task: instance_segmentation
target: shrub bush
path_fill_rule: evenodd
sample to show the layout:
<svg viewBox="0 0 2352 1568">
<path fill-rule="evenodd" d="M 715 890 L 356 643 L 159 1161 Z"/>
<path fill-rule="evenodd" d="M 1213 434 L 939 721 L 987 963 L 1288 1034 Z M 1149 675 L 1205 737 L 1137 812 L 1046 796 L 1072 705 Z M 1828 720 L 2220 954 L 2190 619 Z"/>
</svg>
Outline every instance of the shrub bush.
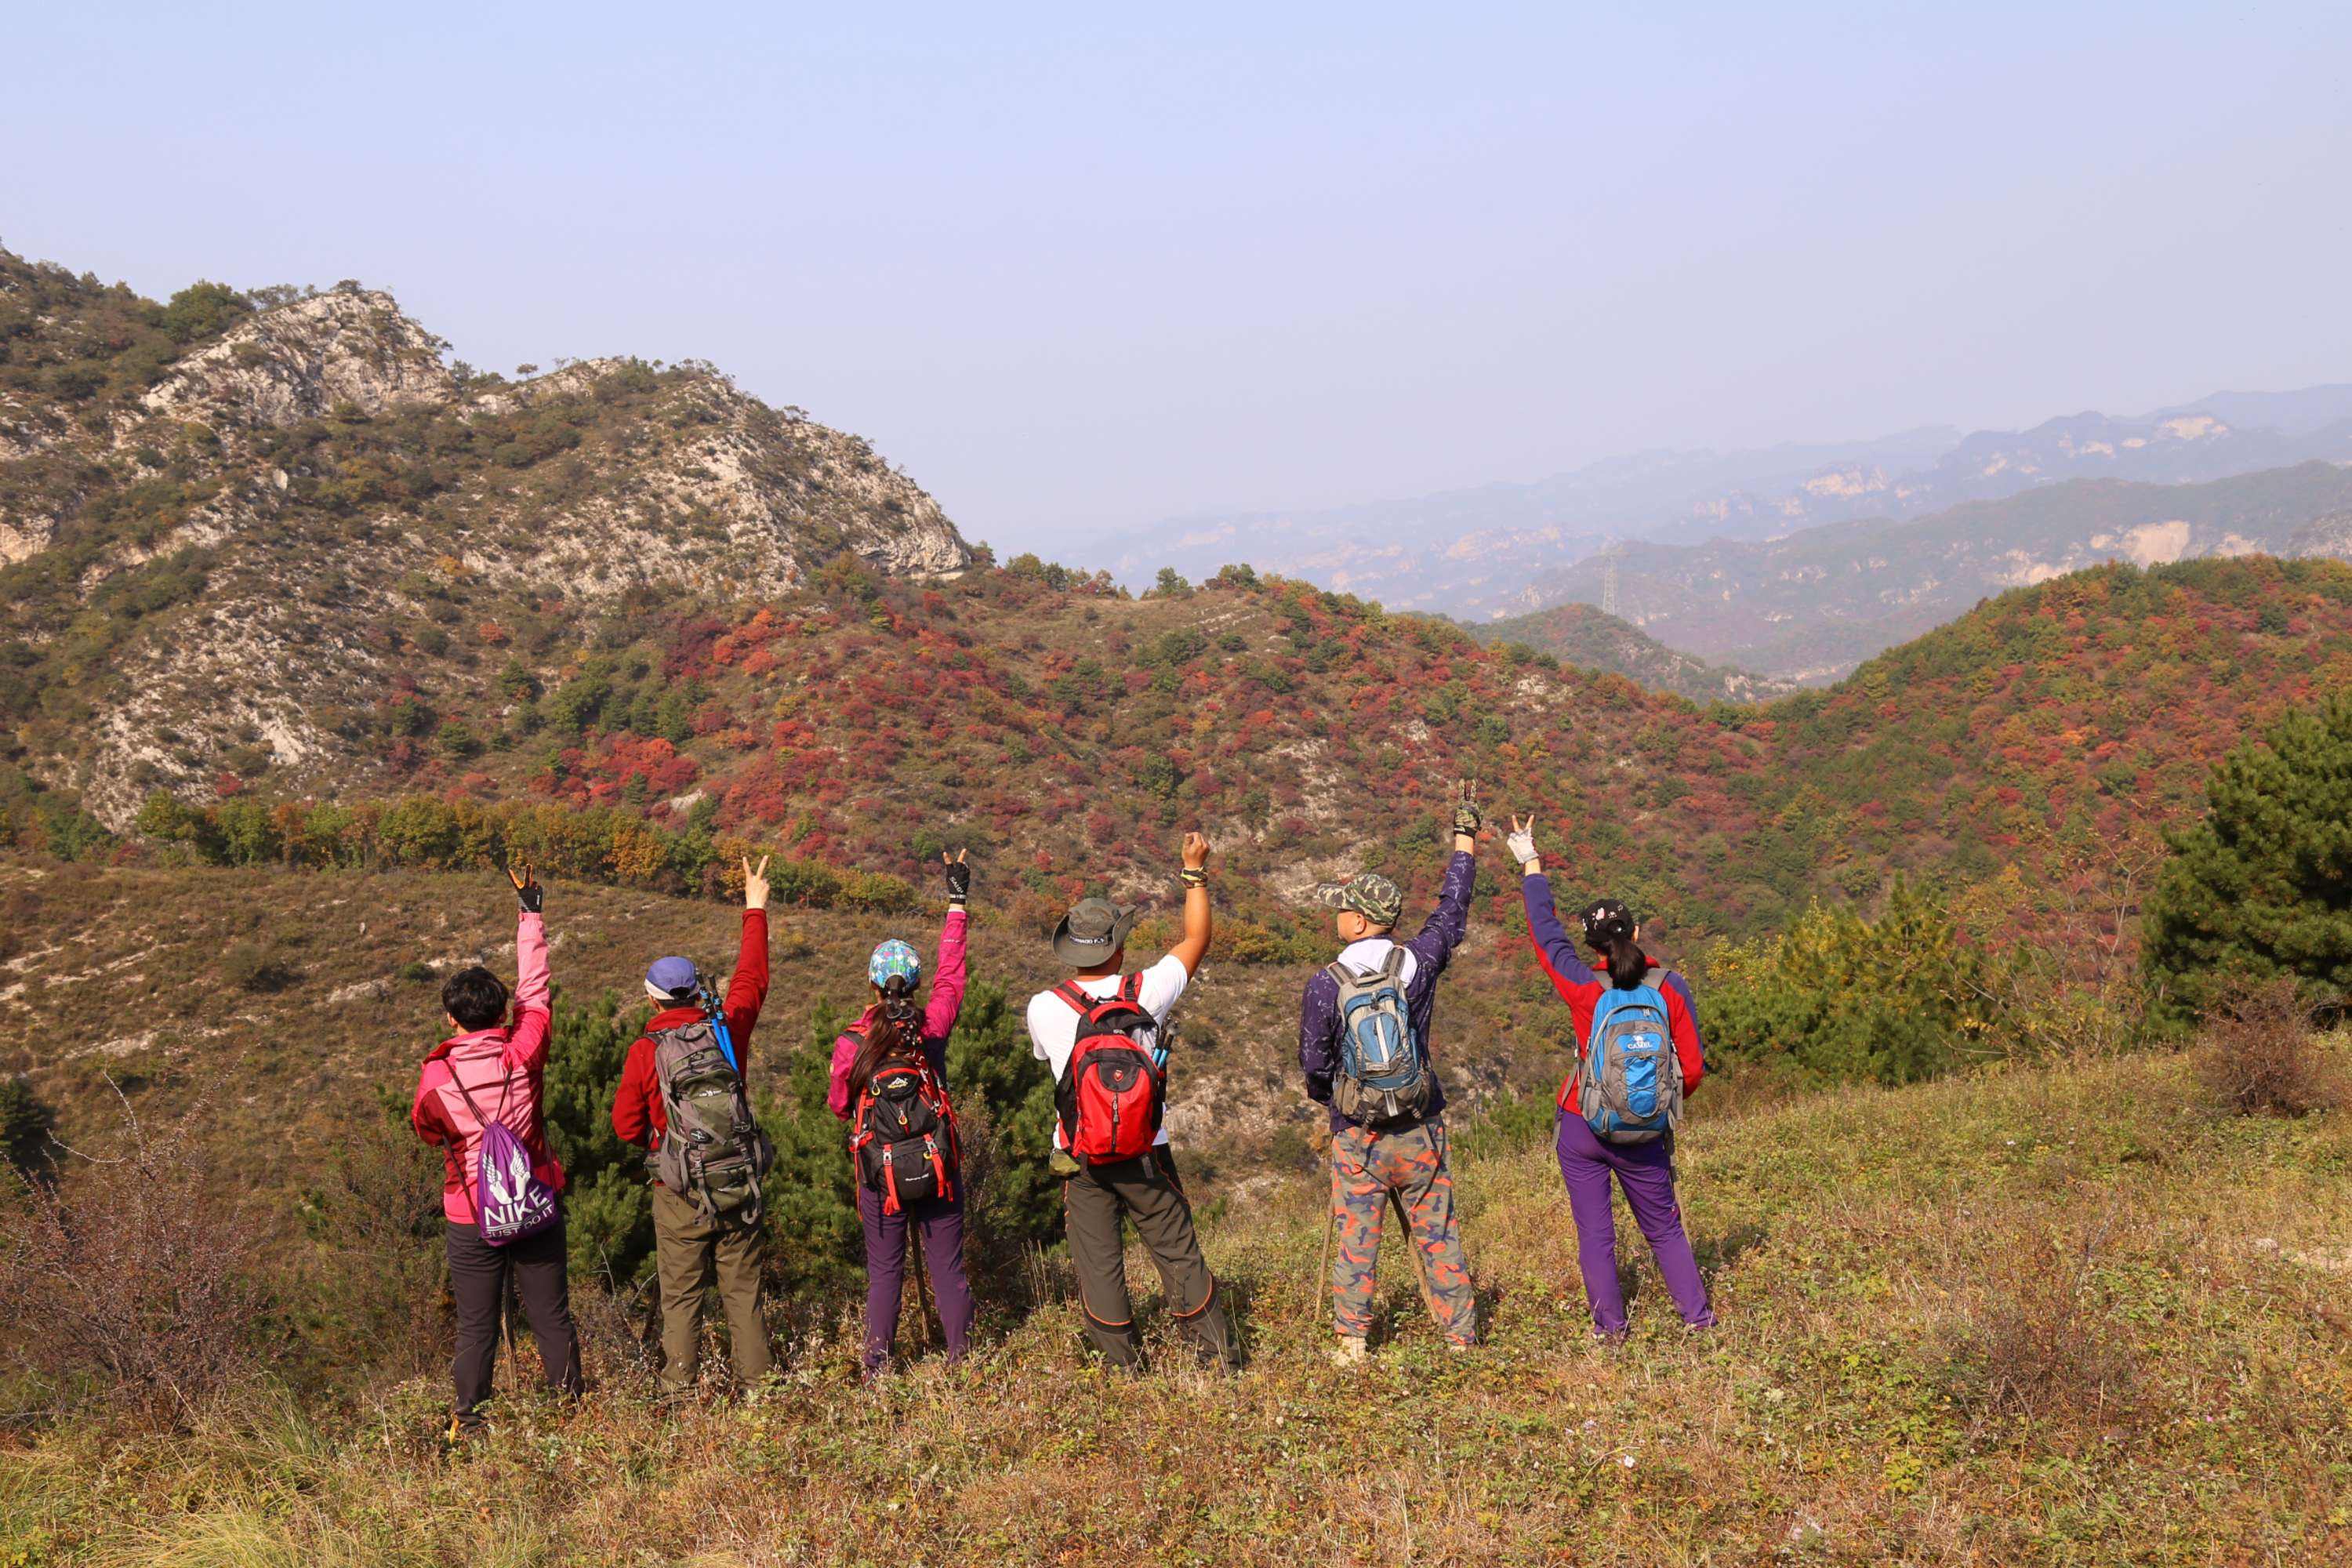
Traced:
<svg viewBox="0 0 2352 1568">
<path fill-rule="evenodd" d="M 2337 1109 L 2346 1102 L 2346 1087 L 2336 1060 L 2315 1037 L 2313 1013 L 2292 977 L 2279 977 L 2243 991 L 2210 1023 L 2195 1054 L 2198 1076 L 2208 1095 L 2223 1109 L 2240 1115 L 2296 1116 Z"/>
<path fill-rule="evenodd" d="M 184 1427 L 215 1397 L 257 1376 L 276 1359 L 269 1291 L 259 1268 L 267 1234 L 242 1192 L 224 1193 L 208 1178 L 194 1131 L 208 1111 L 201 1100 L 171 1123 L 148 1126 L 123 1100 L 121 1129 L 110 1148 L 75 1163 L 57 1185 L 31 1185 L 21 1204 L 0 1210 L 0 1321 L 38 1329 L 0 1336 L 0 1356 L 49 1385 L 56 1409 L 83 1403 Z"/>
</svg>

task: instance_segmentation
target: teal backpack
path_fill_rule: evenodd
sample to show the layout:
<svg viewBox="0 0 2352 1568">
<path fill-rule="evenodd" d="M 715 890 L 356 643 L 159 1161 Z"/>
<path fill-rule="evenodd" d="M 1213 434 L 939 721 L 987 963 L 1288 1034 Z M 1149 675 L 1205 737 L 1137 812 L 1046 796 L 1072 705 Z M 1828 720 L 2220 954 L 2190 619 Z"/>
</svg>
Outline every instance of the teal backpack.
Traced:
<svg viewBox="0 0 2352 1568">
<path fill-rule="evenodd" d="M 1595 1135 L 1607 1143 L 1633 1144 L 1654 1141 L 1681 1125 L 1685 1089 L 1681 1064 L 1672 1038 L 1666 999 L 1660 986 L 1664 972 L 1653 967 L 1642 984 L 1631 989 L 1605 988 L 1596 1005 L 1579 1079 L 1578 1110 Z"/>
</svg>

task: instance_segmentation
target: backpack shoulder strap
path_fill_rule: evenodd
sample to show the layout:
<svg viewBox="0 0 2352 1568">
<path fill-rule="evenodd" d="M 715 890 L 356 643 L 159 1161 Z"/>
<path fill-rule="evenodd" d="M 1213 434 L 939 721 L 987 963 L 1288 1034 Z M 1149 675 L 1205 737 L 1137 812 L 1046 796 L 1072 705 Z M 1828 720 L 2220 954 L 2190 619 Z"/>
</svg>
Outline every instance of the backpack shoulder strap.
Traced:
<svg viewBox="0 0 2352 1568">
<path fill-rule="evenodd" d="M 1381 973 L 1391 982 L 1401 982 L 1407 952 L 1402 943 L 1392 943 L 1382 963 Z"/>
<path fill-rule="evenodd" d="M 1085 993 L 1076 981 L 1072 980 L 1055 987 L 1052 994 L 1063 1001 L 1082 1016 L 1089 1014 L 1094 1006 L 1094 999 Z"/>
<path fill-rule="evenodd" d="M 1122 977 L 1116 995 L 1120 999 L 1140 1008 L 1140 994 L 1144 977 L 1140 971 Z"/>
</svg>

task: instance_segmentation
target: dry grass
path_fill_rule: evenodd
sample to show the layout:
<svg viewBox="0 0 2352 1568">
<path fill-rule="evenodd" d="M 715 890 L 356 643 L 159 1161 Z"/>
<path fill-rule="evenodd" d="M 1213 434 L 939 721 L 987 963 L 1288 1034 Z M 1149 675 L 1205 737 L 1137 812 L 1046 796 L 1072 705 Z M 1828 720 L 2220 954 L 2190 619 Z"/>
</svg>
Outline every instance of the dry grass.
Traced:
<svg viewBox="0 0 2352 1568">
<path fill-rule="evenodd" d="M 1232 1381 L 1208 1375 L 1163 1344 L 1160 1371 L 1130 1384 L 1087 1368 L 1067 1309 L 1051 1306 L 1004 1331 L 958 1372 L 928 1362 L 872 1391 L 851 1384 L 854 1352 L 837 1328 L 800 1338 L 781 1384 L 739 1403 L 665 1409 L 619 1344 L 626 1321 L 591 1327 L 593 1394 L 576 1409 L 512 1397 L 488 1445 L 455 1460 L 436 1453 L 440 1376 L 383 1382 L 362 1398 L 305 1408 L 263 1394 L 218 1406 L 190 1436 L 155 1441 L 53 1429 L 0 1462 L 0 1562 L 483 1563 L 1528 1563 L 2217 1564 L 2338 1562 L 2352 1551 L 2352 1390 L 2335 1240 L 2352 1224 L 2352 1132 L 2342 1117 L 2216 1121 L 2204 1114 L 2185 1061 L 2158 1057 L 1889 1091 L 1843 1091 L 1741 1121 L 1695 1121 L 1682 1152 L 1685 1207 L 1726 1321 L 1711 1337 L 1684 1335 L 1629 1223 L 1621 1250 L 1633 1289 L 1634 1339 L 1615 1352 L 1588 1342 L 1558 1175 L 1540 1146 L 1465 1160 L 1459 1175 L 1467 1244 L 1490 1310 L 1492 1342 L 1469 1358 L 1441 1352 L 1401 1258 L 1385 1264 L 1383 1343 L 1370 1368 L 1342 1373 L 1321 1361 L 1327 1327 L 1304 1300 L 1316 1243 L 1311 1181 L 1279 1187 L 1209 1231 L 1211 1256 L 1240 1304 L 1253 1364 Z"/>
</svg>

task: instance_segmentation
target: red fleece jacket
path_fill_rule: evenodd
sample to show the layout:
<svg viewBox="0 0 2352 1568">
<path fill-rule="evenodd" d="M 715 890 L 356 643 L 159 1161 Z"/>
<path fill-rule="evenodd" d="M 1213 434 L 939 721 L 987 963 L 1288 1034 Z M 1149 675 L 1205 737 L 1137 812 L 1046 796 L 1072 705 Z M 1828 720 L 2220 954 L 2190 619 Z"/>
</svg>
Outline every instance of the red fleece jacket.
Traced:
<svg viewBox="0 0 2352 1568">
<path fill-rule="evenodd" d="M 652 1034 L 689 1023 L 701 1015 L 697 1007 L 667 1007 L 651 1016 L 645 1033 L 631 1044 L 612 1111 L 612 1125 L 624 1142 L 657 1151 L 667 1121 L 656 1069 Z M 748 1084 L 751 1039 L 769 987 L 768 927 L 765 910 L 744 910 L 738 962 L 721 1006 L 736 1053 L 738 1065 Z"/>
</svg>

